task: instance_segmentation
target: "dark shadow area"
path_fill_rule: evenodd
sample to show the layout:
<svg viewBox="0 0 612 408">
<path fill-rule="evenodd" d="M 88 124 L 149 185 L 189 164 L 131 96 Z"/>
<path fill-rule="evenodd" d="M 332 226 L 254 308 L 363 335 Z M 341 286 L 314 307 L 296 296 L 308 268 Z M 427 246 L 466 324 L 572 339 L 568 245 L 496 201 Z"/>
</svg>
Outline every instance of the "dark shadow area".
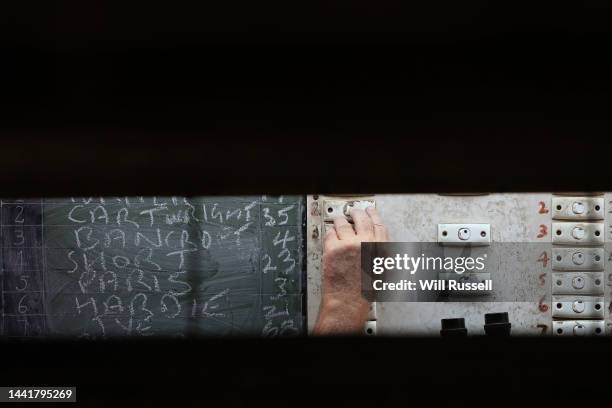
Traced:
<svg viewBox="0 0 612 408">
<path fill-rule="evenodd" d="M 609 3 L 597 1 L 514 2 L 510 5 L 480 1 L 466 2 L 402 3 L 390 0 L 374 4 L 362 2 L 243 2 L 170 5 L 166 2 L 62 1 L 35 6 L 16 1 L 3 5 L 0 44 L 0 128 L 1 142 L 0 181 L 5 195 L 134 194 L 212 194 L 338 192 L 495 191 L 611 190 L 607 161 L 610 148 L 611 64 L 607 47 L 611 39 Z"/>
<path fill-rule="evenodd" d="M 189 341 L 26 342 L 20 343 L 0 342 L 2 349 L 11 351 L 3 354 L 2 384 L 52 384 L 78 386 L 77 397 L 80 402 L 102 401 L 126 406 L 170 403 L 191 400 L 191 406 L 206 406 L 223 402 L 224 406 L 266 405 L 317 406 L 323 405 L 360 406 L 390 406 L 422 404 L 460 406 L 470 403 L 501 406 L 566 403 L 581 407 L 605 397 L 605 381 L 610 363 L 610 341 L 591 339 L 510 338 L 506 339 L 492 338 L 449 339 L 429 338 L 396 339 L 388 338 L 300 338 L 290 340 L 232 339 Z"/>
<path fill-rule="evenodd" d="M 612 152 L 610 31 L 611 4 L 603 1 L 430 2 L 377 1 L 200 2 L 196 5 L 154 1 L 64 1 L 50 2 L 5 2 L 0 11 L 0 182 L 3 196 L 197 195 L 273 193 L 309 193 L 612 190 L 608 155 Z M 300 339 L 290 340 L 228 339 L 188 341 L 0 342 L 0 385 L 77 385 L 79 401 L 110 401 L 115 405 L 147 406 L 155 402 L 171 406 L 178 400 L 193 400 L 191 406 L 208 406 L 224 399 L 223 406 L 273 405 L 294 406 L 416 406 L 417 402 L 466 407 L 476 401 L 488 406 L 574 403 L 576 407 L 606 396 L 612 346 L 609 340 L 544 338 L 470 339 L 449 342 L 436 339 Z"/>
</svg>

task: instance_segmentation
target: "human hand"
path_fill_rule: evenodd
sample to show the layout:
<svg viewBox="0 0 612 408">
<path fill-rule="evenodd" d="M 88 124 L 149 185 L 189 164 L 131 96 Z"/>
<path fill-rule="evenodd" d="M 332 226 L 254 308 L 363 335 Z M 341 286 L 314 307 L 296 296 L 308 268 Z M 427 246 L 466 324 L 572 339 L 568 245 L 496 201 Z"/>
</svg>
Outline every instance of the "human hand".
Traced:
<svg viewBox="0 0 612 408">
<path fill-rule="evenodd" d="M 366 320 L 369 306 L 367 301 L 363 297 L 361 291 L 361 242 L 381 242 L 388 241 L 388 233 L 375 207 L 369 207 L 365 211 L 358 209 L 352 209 L 350 214 L 354 222 L 353 226 L 344 218 L 335 218 L 334 223 L 334 228 L 329 230 L 325 237 L 323 247 L 322 272 L 322 298 L 318 322 L 315 328 L 315 334 L 337 334 L 360 333 Z"/>
</svg>

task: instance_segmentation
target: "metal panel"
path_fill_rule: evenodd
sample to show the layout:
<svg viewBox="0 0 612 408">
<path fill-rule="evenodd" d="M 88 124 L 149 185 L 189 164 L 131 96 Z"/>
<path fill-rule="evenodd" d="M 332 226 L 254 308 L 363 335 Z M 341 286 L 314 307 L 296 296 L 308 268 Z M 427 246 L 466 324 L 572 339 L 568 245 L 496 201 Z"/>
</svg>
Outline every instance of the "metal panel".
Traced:
<svg viewBox="0 0 612 408">
<path fill-rule="evenodd" d="M 554 233 L 551 220 L 555 210 L 552 204 L 553 194 L 545 193 L 494 194 L 475 196 L 420 194 L 390 195 L 375 195 L 376 205 L 388 229 L 391 240 L 399 242 L 438 242 L 437 225 L 445 223 L 487 224 L 491 226 L 491 242 L 518 243 L 534 242 L 551 244 Z M 499 265 L 499 275 L 492 276 L 494 280 L 502 279 L 519 292 L 525 293 L 524 299 L 539 299 L 535 301 L 500 301 L 423 303 L 413 302 L 377 302 L 377 334 L 406 335 L 425 335 L 439 336 L 440 319 L 448 317 L 464 317 L 469 335 L 483 334 L 484 313 L 505 311 L 509 312 L 513 335 L 530 335 L 553 334 L 552 312 L 554 308 L 551 296 L 553 285 L 553 271 L 587 271 L 586 261 L 580 266 L 556 262 L 554 255 L 559 251 L 571 251 L 580 247 L 586 253 L 602 252 L 602 248 L 589 247 L 583 242 L 572 242 L 556 248 L 548 247 L 544 261 L 537 260 L 540 254 L 527 258 L 521 268 L 510 262 Z M 324 233 L 322 206 L 324 199 L 345 199 L 345 197 L 312 196 L 307 197 L 309 209 L 307 218 L 308 238 L 308 324 L 310 331 L 314 326 L 318 312 L 320 295 L 321 241 Z M 611 272 L 607 261 L 611 248 L 605 248 L 602 259 L 588 270 L 604 271 L 604 293 L 608 303 L 612 287 Z M 610 239 L 604 240 L 612 242 L 612 230 L 607 229 L 612 222 L 612 214 L 604 211 L 605 223 L 595 223 L 602 227 L 601 241 L 593 245 L 603 245 L 605 233 Z M 606 192 L 604 202 L 609 207 L 612 200 L 612 194 Z M 575 192 L 564 196 L 575 197 L 585 197 L 590 195 Z M 608 309 L 604 303 L 603 312 L 606 321 L 610 321 Z M 585 318 L 576 315 L 573 320 Z"/>
<path fill-rule="evenodd" d="M 603 248 L 561 248 L 557 247 L 552 250 L 553 257 L 552 262 L 552 266 L 553 270 L 564 271 L 603 271 L 605 267 L 605 254 Z"/>
<path fill-rule="evenodd" d="M 552 209 L 553 213 L 552 218 L 555 220 L 604 220 L 604 197 L 552 197 Z"/>
<path fill-rule="evenodd" d="M 558 336 L 596 336 L 605 334 L 605 320 L 570 320 L 568 321 L 553 321 L 553 335 Z"/>
<path fill-rule="evenodd" d="M 350 221 L 352 220 L 350 216 L 350 210 L 354 208 L 364 210 L 369 207 L 376 206 L 374 199 L 362 198 L 354 198 L 352 199 L 333 199 L 323 200 L 323 204 L 321 209 L 324 221 L 329 222 L 333 221 L 334 218 L 343 217 Z"/>
<path fill-rule="evenodd" d="M 438 242 L 444 245 L 489 245 L 491 241 L 491 229 L 489 224 L 438 224 Z"/>
<path fill-rule="evenodd" d="M 583 295 L 604 295 L 604 272 L 561 272 L 552 274 L 552 295 L 570 295 L 574 294 Z"/>
<path fill-rule="evenodd" d="M 552 317 L 562 319 L 604 319 L 604 297 L 568 296 L 553 296 L 552 301 Z"/>
<path fill-rule="evenodd" d="M 373 336 L 377 334 L 377 322 L 375 321 L 367 321 L 364 330 L 364 332 L 366 335 Z"/>
<path fill-rule="evenodd" d="M 552 224 L 552 240 L 553 244 L 562 245 L 602 245 L 604 242 L 604 223 L 590 223 L 568 222 L 556 222 Z"/>
</svg>

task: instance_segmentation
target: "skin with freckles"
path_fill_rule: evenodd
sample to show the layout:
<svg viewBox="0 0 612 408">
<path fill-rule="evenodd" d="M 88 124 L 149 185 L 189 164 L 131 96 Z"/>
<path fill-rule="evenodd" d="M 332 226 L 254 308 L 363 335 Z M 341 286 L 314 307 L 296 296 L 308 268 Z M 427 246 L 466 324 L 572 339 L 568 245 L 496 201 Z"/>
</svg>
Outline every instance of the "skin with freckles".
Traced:
<svg viewBox="0 0 612 408">
<path fill-rule="evenodd" d="M 344 335 L 361 334 L 368 314 L 369 304 L 363 297 L 361 293 L 361 242 L 388 242 L 387 230 L 375 207 L 369 207 L 365 211 L 358 209 L 352 209 L 350 214 L 355 224 L 351 224 L 344 218 L 335 218 L 334 223 L 334 228 L 329 230 L 324 239 L 322 263 L 322 280 L 321 284 L 322 296 L 318 320 L 314 328 L 314 334 L 321 335 Z"/>
</svg>

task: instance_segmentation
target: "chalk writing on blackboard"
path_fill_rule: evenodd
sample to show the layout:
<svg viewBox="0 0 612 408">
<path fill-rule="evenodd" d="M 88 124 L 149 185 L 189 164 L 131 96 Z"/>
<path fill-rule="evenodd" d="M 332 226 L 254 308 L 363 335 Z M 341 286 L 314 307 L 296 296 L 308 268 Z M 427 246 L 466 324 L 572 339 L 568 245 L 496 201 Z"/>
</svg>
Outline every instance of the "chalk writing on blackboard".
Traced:
<svg viewBox="0 0 612 408">
<path fill-rule="evenodd" d="M 32 200 L 8 199 L 1 201 L 2 235 L 2 336 L 11 337 L 56 336 L 99 338 L 122 336 L 156 336 L 223 335 L 281 336 L 301 334 L 303 329 L 302 301 L 303 245 L 303 198 L 294 196 L 255 196 L 245 197 L 100 197 Z"/>
</svg>

